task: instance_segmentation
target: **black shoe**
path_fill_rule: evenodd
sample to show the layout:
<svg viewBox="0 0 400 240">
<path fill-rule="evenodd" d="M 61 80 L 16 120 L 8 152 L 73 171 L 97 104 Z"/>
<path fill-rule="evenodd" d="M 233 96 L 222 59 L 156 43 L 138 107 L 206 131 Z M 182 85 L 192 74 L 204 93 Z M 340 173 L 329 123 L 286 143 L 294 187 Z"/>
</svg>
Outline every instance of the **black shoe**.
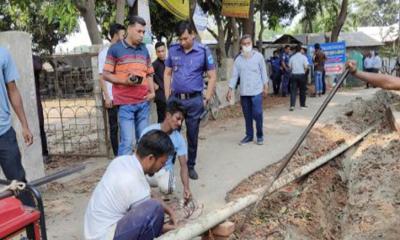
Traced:
<svg viewBox="0 0 400 240">
<path fill-rule="evenodd" d="M 196 171 L 194 170 L 196 169 L 190 169 L 188 170 L 189 176 L 189 178 L 193 180 L 197 180 L 198 179 L 198 175 Z"/>
<path fill-rule="evenodd" d="M 239 145 L 245 145 L 253 141 L 253 138 L 247 137 L 247 136 L 243 138 L 239 143 Z"/>
</svg>

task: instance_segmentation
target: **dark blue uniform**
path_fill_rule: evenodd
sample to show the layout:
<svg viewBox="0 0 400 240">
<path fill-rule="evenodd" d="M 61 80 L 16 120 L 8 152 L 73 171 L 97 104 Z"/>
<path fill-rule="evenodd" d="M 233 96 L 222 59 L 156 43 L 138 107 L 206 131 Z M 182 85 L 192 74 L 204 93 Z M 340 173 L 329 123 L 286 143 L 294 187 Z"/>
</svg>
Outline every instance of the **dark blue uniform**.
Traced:
<svg viewBox="0 0 400 240">
<path fill-rule="evenodd" d="M 170 47 L 165 65 L 172 69 L 172 86 L 171 84 L 172 93 L 169 100 L 175 100 L 181 103 L 185 108 L 187 113 L 185 117 L 187 129 L 188 153 L 188 165 L 189 169 L 193 169 L 196 162 L 200 117 L 204 110 L 203 97 L 204 81 L 203 76 L 204 72 L 215 69 L 215 66 L 213 58 L 209 49 L 204 45 L 195 41 L 190 52 L 186 53 L 180 44 L 174 44 Z"/>
<path fill-rule="evenodd" d="M 281 83 L 281 73 L 282 75 L 281 66 L 281 60 L 279 57 L 275 56 L 274 56 L 270 58 L 271 67 L 272 71 L 271 78 L 273 82 L 273 90 L 275 95 L 278 95 Z"/>
</svg>

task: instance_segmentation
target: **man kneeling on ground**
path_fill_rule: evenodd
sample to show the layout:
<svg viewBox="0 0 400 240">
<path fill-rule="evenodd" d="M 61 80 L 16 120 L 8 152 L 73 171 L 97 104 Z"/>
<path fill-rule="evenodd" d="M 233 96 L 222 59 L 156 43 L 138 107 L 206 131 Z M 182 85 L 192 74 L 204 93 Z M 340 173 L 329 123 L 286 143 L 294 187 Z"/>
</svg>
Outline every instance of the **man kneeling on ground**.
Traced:
<svg viewBox="0 0 400 240">
<path fill-rule="evenodd" d="M 164 232 L 175 228 L 176 224 L 176 219 L 173 211 L 162 202 L 150 198 L 150 187 L 146 179 L 145 174 L 153 175 L 164 166 L 169 156 L 174 154 L 174 146 L 167 134 L 159 130 L 153 130 L 144 135 L 139 142 L 137 150 L 134 155 L 126 155 L 118 157 L 112 161 L 94 191 L 87 207 L 84 222 L 84 230 L 85 238 L 92 240 L 106 240 L 110 239 L 121 240 L 144 240 L 153 239 L 159 236 Z M 168 214 L 170 219 L 170 223 L 164 224 L 164 213 Z"/>
<path fill-rule="evenodd" d="M 167 106 L 165 118 L 162 123 L 153 124 L 142 131 L 144 134 L 152 130 L 160 130 L 168 134 L 175 148 L 175 154 L 170 156 L 169 157 L 164 167 L 153 176 L 148 177 L 149 184 L 153 187 L 158 187 L 163 194 L 171 194 L 175 189 L 175 181 L 174 167 L 175 159 L 177 156 L 180 163 L 180 175 L 183 186 L 183 195 L 185 202 L 189 201 L 191 197 L 191 194 L 189 186 L 189 181 L 187 161 L 187 149 L 185 141 L 182 135 L 179 131 L 185 116 L 185 111 L 182 105 L 175 101 L 170 101 Z"/>
</svg>

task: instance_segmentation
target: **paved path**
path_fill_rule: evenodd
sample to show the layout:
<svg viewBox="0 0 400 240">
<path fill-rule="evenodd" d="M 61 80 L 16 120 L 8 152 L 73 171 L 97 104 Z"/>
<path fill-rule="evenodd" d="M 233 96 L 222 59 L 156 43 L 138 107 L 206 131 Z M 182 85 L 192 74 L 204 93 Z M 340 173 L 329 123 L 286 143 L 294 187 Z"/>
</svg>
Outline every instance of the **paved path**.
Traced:
<svg viewBox="0 0 400 240">
<path fill-rule="evenodd" d="M 288 106 L 279 106 L 267 110 L 264 114 L 265 120 L 264 130 L 266 134 L 265 139 L 265 144 L 261 146 L 250 144 L 240 147 L 237 142 L 244 136 L 244 119 L 233 119 L 222 122 L 212 123 L 200 131 L 200 137 L 197 169 L 200 177 L 198 181 L 191 181 L 191 187 L 195 198 L 205 206 L 204 212 L 208 212 L 225 204 L 226 193 L 251 174 L 281 159 L 289 150 L 296 141 L 313 116 L 322 102 L 324 98 L 308 98 L 307 103 L 309 107 L 306 111 L 296 108 L 294 112 L 288 112 Z M 66 197 L 71 204 L 72 213 L 65 216 L 58 216 L 52 219 L 48 219 L 48 227 L 49 239 L 83 239 L 83 216 L 89 196 L 74 197 L 70 195 Z M 338 94 L 332 101 L 321 118 L 320 123 L 335 118 L 345 104 L 357 97 L 370 98 L 374 93 L 376 89 L 366 90 L 347 90 Z M 97 167 L 105 165 L 108 161 L 99 159 Z M 180 181 L 178 177 L 177 182 L 179 196 L 181 196 L 181 186 Z"/>
</svg>

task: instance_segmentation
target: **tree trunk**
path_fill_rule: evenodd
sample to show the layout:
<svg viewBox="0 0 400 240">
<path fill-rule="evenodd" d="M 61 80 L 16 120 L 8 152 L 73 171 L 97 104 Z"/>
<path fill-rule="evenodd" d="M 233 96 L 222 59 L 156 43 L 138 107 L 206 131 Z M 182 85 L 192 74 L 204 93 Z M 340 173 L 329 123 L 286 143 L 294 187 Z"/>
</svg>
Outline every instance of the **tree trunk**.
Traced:
<svg viewBox="0 0 400 240">
<path fill-rule="evenodd" d="M 312 20 L 311 18 L 307 18 L 308 22 L 307 20 L 308 24 L 308 28 L 306 32 L 307 33 L 313 33 L 313 29 Z"/>
<path fill-rule="evenodd" d="M 191 23 L 195 31 L 196 35 L 196 39 L 198 42 L 202 42 L 201 41 L 200 35 L 199 35 L 193 19 L 194 12 L 196 7 L 196 2 L 197 4 L 196 0 L 189 0 L 189 10 L 190 16 L 189 20 Z"/>
<path fill-rule="evenodd" d="M 232 28 L 233 38 L 232 42 L 233 42 L 232 48 L 233 52 L 234 57 L 235 56 L 239 53 L 240 49 L 239 38 L 239 27 L 237 25 L 236 18 L 230 18 Z"/>
<path fill-rule="evenodd" d="M 254 40 L 254 7 L 253 0 L 250 3 L 250 7 L 249 18 L 243 20 L 243 33 L 251 35 L 253 40 Z"/>
<path fill-rule="evenodd" d="M 261 1 L 260 12 L 260 24 L 261 28 L 258 36 L 258 46 L 257 44 L 258 49 L 261 53 L 262 50 L 263 40 L 263 33 L 265 29 L 265 27 L 263 19 L 263 10 L 265 2 L 265 0 L 259 0 Z"/>
<path fill-rule="evenodd" d="M 347 16 L 348 0 L 342 0 L 341 9 L 339 14 L 337 18 L 336 17 L 336 22 L 332 30 L 331 37 L 331 42 L 337 42 L 341 30 L 345 22 Z"/>
<path fill-rule="evenodd" d="M 80 12 L 81 15 L 84 19 L 89 35 L 92 44 L 102 44 L 102 40 L 100 31 L 98 27 L 95 15 L 95 1 L 93 0 L 85 0 L 81 1 L 77 1 L 76 4 L 77 7 Z"/>
<path fill-rule="evenodd" d="M 116 23 L 118 23 L 122 25 L 124 25 L 125 15 L 125 6 L 126 0 L 116 0 Z"/>
</svg>

